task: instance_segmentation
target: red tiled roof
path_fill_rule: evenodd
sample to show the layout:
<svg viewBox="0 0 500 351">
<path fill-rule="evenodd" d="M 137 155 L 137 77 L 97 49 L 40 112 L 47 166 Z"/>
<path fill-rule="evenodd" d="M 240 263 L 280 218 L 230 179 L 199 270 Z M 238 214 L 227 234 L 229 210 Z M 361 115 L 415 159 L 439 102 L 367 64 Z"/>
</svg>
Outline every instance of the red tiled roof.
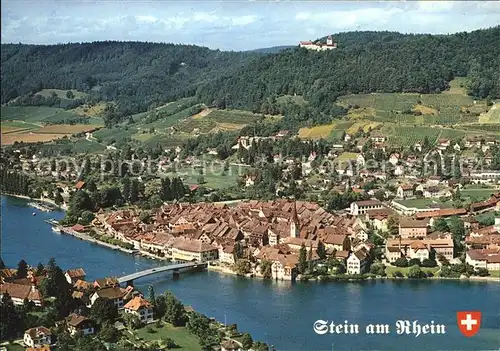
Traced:
<svg viewBox="0 0 500 351">
<path fill-rule="evenodd" d="M 84 187 L 86 183 L 83 181 L 78 181 L 75 186 L 76 189 L 80 189 Z"/>
<path fill-rule="evenodd" d="M 123 307 L 126 309 L 130 309 L 136 311 L 137 311 L 143 308 L 151 309 L 152 307 L 151 303 L 138 295 L 131 300 Z"/>
</svg>

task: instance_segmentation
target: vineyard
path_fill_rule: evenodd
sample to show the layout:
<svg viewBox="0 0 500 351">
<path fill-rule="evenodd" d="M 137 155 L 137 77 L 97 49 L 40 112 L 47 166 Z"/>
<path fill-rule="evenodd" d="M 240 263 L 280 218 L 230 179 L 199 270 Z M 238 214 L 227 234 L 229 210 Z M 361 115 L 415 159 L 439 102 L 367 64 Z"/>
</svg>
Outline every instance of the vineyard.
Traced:
<svg viewBox="0 0 500 351">
<path fill-rule="evenodd" d="M 244 125 L 252 123 L 262 118 L 262 115 L 254 114 L 250 112 L 246 111 L 236 110 L 212 110 L 205 118 L 209 118 L 219 123 L 223 123 L 242 124 Z"/>
<path fill-rule="evenodd" d="M 436 128 L 416 126 L 406 126 L 388 125 L 384 125 L 381 130 L 381 134 L 388 136 L 388 143 L 392 145 L 403 146 L 408 147 L 412 146 L 416 143 L 421 143 L 427 138 L 431 144 L 434 144 L 440 135 L 441 130 Z"/>
</svg>

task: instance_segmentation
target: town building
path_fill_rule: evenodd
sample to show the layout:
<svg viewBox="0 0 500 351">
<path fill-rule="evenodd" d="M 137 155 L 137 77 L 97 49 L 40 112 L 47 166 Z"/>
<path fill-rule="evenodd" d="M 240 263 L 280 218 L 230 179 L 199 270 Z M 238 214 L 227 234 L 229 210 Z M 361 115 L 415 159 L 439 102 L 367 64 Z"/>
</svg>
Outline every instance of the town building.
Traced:
<svg viewBox="0 0 500 351">
<path fill-rule="evenodd" d="M 422 238 L 426 238 L 427 234 L 428 221 L 424 220 L 415 220 L 408 218 L 401 218 L 399 222 L 399 236 L 403 239 L 407 239 L 414 238 L 412 239 Z"/>
<path fill-rule="evenodd" d="M 42 326 L 38 326 L 40 327 L 31 328 L 25 331 L 23 339 L 25 346 L 30 347 L 37 348 L 47 344 L 49 345 L 52 344 L 52 332 L 47 328 Z"/>
<path fill-rule="evenodd" d="M 67 270 L 64 274 L 68 283 L 73 285 L 76 281 L 80 280 L 84 280 L 86 275 L 85 270 L 84 272 L 83 268 L 79 268 L 75 269 Z"/>
<path fill-rule="evenodd" d="M 347 273 L 352 275 L 355 274 L 360 274 L 364 273 L 367 265 L 368 257 L 368 252 L 363 248 L 353 253 L 348 257 L 347 262 Z"/>
<path fill-rule="evenodd" d="M 299 47 L 304 48 L 310 50 L 319 51 L 323 51 L 335 49 L 337 48 L 337 43 L 335 42 L 334 41 L 332 36 L 331 35 L 327 37 L 326 44 L 322 43 L 318 41 L 314 42 L 310 41 L 300 41 L 299 43 Z"/>
<path fill-rule="evenodd" d="M 374 199 L 371 200 L 359 201 L 352 202 L 350 206 L 350 214 L 356 216 L 364 214 L 368 211 L 374 210 L 378 210 L 384 208 L 383 203 L 378 200 Z"/>
<path fill-rule="evenodd" d="M 123 309 L 125 302 L 132 298 L 133 292 L 133 287 L 129 287 L 125 288 L 115 287 L 111 287 L 98 290 L 91 295 L 90 300 L 90 305 L 92 306 L 98 298 L 114 302 L 113 303 L 117 309 Z"/>
<path fill-rule="evenodd" d="M 66 325 L 68 333 L 72 336 L 81 331 L 82 335 L 91 335 L 95 333 L 95 327 L 94 322 L 90 319 L 84 316 L 75 313 L 71 313 L 65 320 Z"/>
<path fill-rule="evenodd" d="M 218 249 L 210 244 L 204 243 L 203 241 L 199 240 L 179 239 L 174 245 L 172 252 L 172 259 L 175 261 L 193 261 L 204 262 L 216 260 L 218 257 Z"/>
<path fill-rule="evenodd" d="M 466 251 L 466 262 L 475 268 L 484 268 L 490 271 L 500 271 L 500 248 L 495 249 L 489 249 L 477 250 L 471 249 Z"/>
<path fill-rule="evenodd" d="M 140 296 L 136 296 L 124 305 L 124 309 L 125 313 L 131 314 L 137 316 L 142 323 L 147 324 L 153 322 L 154 319 L 153 314 L 153 307 L 151 303 Z"/>
<path fill-rule="evenodd" d="M 401 199 L 404 199 L 409 198 L 414 196 L 414 190 L 413 185 L 407 184 L 402 184 L 404 185 L 400 185 L 397 189 L 397 197 Z"/>
<path fill-rule="evenodd" d="M 12 299 L 14 305 L 23 305 L 25 299 L 32 302 L 37 306 L 43 306 L 43 299 L 41 294 L 35 283 L 31 285 L 27 285 L 12 283 L 5 282 L 0 284 L 0 300 L 6 292 Z"/>
</svg>

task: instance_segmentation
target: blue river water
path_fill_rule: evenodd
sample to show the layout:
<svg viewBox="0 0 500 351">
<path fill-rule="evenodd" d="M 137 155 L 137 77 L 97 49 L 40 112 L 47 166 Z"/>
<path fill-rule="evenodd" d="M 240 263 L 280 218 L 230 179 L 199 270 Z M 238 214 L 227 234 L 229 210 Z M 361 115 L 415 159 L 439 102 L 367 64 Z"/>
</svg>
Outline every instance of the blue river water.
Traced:
<svg viewBox="0 0 500 351">
<path fill-rule="evenodd" d="M 182 273 L 179 280 L 173 280 L 169 273 L 143 278 L 135 282 L 136 287 L 145 292 L 148 285 L 153 284 L 157 295 L 169 289 L 186 305 L 191 305 L 195 310 L 226 323 L 236 323 L 241 331 L 249 332 L 254 338 L 275 346 L 277 350 L 494 350 L 500 350 L 500 283 L 441 281 L 383 281 L 355 283 L 308 283 L 272 282 L 242 278 L 210 272 Z M 30 264 L 46 263 L 52 256 L 63 269 L 83 267 L 87 273 L 87 281 L 110 275 L 119 276 L 162 264 L 161 262 L 133 256 L 54 232 L 44 219 L 62 217 L 64 213 L 58 212 L 45 213 L 27 206 L 24 200 L 2 196 L 1 223 L 1 255 L 6 265 L 15 266 L 22 257 Z M 397 320 L 407 320 L 446 325 L 446 333 L 442 335 L 397 335 L 395 325 Z M 463 337 L 458 329 L 456 319 L 456 311 L 482 311 L 481 332 L 470 338 Z M 320 319 L 342 324 L 346 321 L 360 325 L 360 334 L 337 335 L 333 334 L 317 335 L 313 329 L 314 322 Z M 389 324 L 391 333 L 387 335 L 367 335 L 364 327 L 370 323 Z"/>
</svg>

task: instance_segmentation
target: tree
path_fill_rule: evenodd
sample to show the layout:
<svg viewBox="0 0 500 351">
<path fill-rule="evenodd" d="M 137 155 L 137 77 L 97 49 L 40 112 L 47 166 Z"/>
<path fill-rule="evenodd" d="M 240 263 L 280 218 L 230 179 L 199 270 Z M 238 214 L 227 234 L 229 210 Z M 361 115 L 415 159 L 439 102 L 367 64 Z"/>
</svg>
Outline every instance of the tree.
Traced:
<svg viewBox="0 0 500 351">
<path fill-rule="evenodd" d="M 272 279 L 272 262 L 268 260 L 262 260 L 260 264 L 260 272 L 263 276 L 264 279 Z"/>
<path fill-rule="evenodd" d="M 434 221 L 433 226 L 434 231 L 447 232 L 449 231 L 449 228 L 447 223 L 445 219 L 443 218 L 438 218 Z"/>
<path fill-rule="evenodd" d="M 64 202 L 64 200 L 60 192 L 61 191 L 56 191 L 55 194 L 56 192 L 54 199 L 55 204 L 59 206 L 60 205 Z"/>
<path fill-rule="evenodd" d="M 393 271 L 393 276 L 396 278 L 402 278 L 405 276 L 399 271 L 395 271 L 394 273 Z"/>
<path fill-rule="evenodd" d="M 234 268 L 235 272 L 239 275 L 246 275 L 246 274 L 251 272 L 251 266 L 250 261 L 249 261 L 246 259 L 237 259 L 235 263 Z"/>
<path fill-rule="evenodd" d="M 457 216 L 452 216 L 454 217 L 450 218 L 449 225 L 449 231 L 451 231 L 453 240 L 456 248 L 458 250 L 460 250 L 461 246 L 461 242 L 465 237 L 465 229 L 464 224 L 462 219 Z"/>
<path fill-rule="evenodd" d="M 407 267 L 408 265 L 408 260 L 405 258 L 403 257 L 399 257 L 401 258 L 396 259 L 394 263 L 395 266 L 398 267 Z"/>
<path fill-rule="evenodd" d="M 244 333 L 241 339 L 241 344 L 242 342 L 243 349 L 247 350 L 251 348 L 253 344 L 253 340 L 250 334 L 248 333 Z"/>
<path fill-rule="evenodd" d="M 162 206 L 163 205 L 163 201 L 160 196 L 161 195 L 155 194 L 151 196 L 149 200 L 149 205 L 150 203 L 151 208 L 158 208 Z"/>
<path fill-rule="evenodd" d="M 79 221 L 80 224 L 87 225 L 91 223 L 94 219 L 95 218 L 94 214 L 90 211 L 83 211 L 81 215 L 81 217 Z"/>
<path fill-rule="evenodd" d="M 133 179 L 131 182 L 130 193 L 130 202 L 133 203 L 137 202 L 139 198 L 139 183 L 137 179 Z"/>
<path fill-rule="evenodd" d="M 106 342 L 112 343 L 116 343 L 118 341 L 119 337 L 119 333 L 118 331 L 111 322 L 107 321 L 105 321 L 101 327 L 101 328 L 98 335 L 100 339 Z"/>
<path fill-rule="evenodd" d="M 45 273 L 45 268 L 41 262 L 39 262 L 36 269 L 35 274 L 37 276 L 44 275 Z"/>
<path fill-rule="evenodd" d="M 167 292 L 164 294 L 166 298 L 165 302 L 166 302 L 165 320 L 170 323 L 174 326 L 181 326 L 185 325 L 186 321 L 184 307 L 180 301 L 170 292 Z"/>
<path fill-rule="evenodd" d="M 69 89 L 66 93 L 66 97 L 69 99 L 73 99 L 74 97 L 74 95 L 72 91 L 70 90 Z"/>
<path fill-rule="evenodd" d="M 488 269 L 482 267 L 478 267 L 480 268 L 477 268 L 475 274 L 477 274 L 479 276 L 484 277 L 489 275 L 489 273 Z"/>
<path fill-rule="evenodd" d="M 422 267 L 436 267 L 437 265 L 436 261 L 431 259 L 424 259 L 421 264 Z"/>
<path fill-rule="evenodd" d="M 236 242 L 234 250 L 234 254 L 236 259 L 241 259 L 243 256 L 243 248 L 240 242 Z"/>
<path fill-rule="evenodd" d="M 258 341 L 253 344 L 252 349 L 255 351 L 269 351 L 269 349 L 268 345 L 262 342 Z"/>
<path fill-rule="evenodd" d="M 156 309 L 156 300 L 154 287 L 151 285 L 149 285 L 148 288 L 148 299 L 151 304 L 152 304 L 154 309 Z"/>
<path fill-rule="evenodd" d="M 384 276 L 386 275 L 385 270 L 385 265 L 381 263 L 377 264 L 372 264 L 370 268 L 370 273 L 380 276 Z"/>
<path fill-rule="evenodd" d="M 27 261 L 22 260 L 18 263 L 18 266 L 16 274 L 16 278 L 20 279 L 22 278 L 27 278 L 28 266 L 26 262 Z"/>
<path fill-rule="evenodd" d="M 132 314 L 126 313 L 124 316 L 124 321 L 126 325 L 129 330 L 133 330 L 138 328 L 141 327 L 142 324 L 138 316 L 134 314 Z"/>
<path fill-rule="evenodd" d="M 298 269 L 299 273 L 304 274 L 307 268 L 307 250 L 303 242 L 299 251 L 299 256 Z"/>
<path fill-rule="evenodd" d="M 192 333 L 197 336 L 201 338 L 201 337 L 206 336 L 210 327 L 210 323 L 209 319 L 205 316 L 197 312 L 193 312 L 190 316 L 186 325 L 186 328 Z"/>
<path fill-rule="evenodd" d="M 5 292 L 2 297 L 0 304 L 0 340 L 8 340 L 13 338 L 19 335 L 24 331 L 24 327 L 23 322 L 21 317 L 17 311 L 11 298 L 7 291 Z"/>
<path fill-rule="evenodd" d="M 131 185 L 130 178 L 127 176 L 125 176 L 122 180 L 122 185 L 123 187 L 122 194 L 125 201 L 130 201 L 131 193 Z"/>
<path fill-rule="evenodd" d="M 325 246 L 321 240 L 319 241 L 318 242 L 317 253 L 320 259 L 324 260 L 325 258 L 326 260 L 326 250 Z"/>
<path fill-rule="evenodd" d="M 311 241 L 308 252 L 307 253 L 308 266 L 309 272 L 312 272 L 314 268 L 313 256 L 313 252 L 312 243 Z"/>
<path fill-rule="evenodd" d="M 113 323 L 118 316 L 118 312 L 116 307 L 113 301 L 101 298 L 97 298 L 93 304 L 90 310 L 90 314 L 91 318 L 97 323 L 102 325 L 105 322 L 109 322 Z"/>
<path fill-rule="evenodd" d="M 420 266 L 421 262 L 420 260 L 416 258 L 413 258 L 408 261 L 408 266 L 416 266 L 414 265 Z"/>
<path fill-rule="evenodd" d="M 203 175 L 199 175 L 197 178 L 197 183 L 201 185 L 201 184 L 205 184 L 206 183 L 205 179 Z"/>
<path fill-rule="evenodd" d="M 399 218 L 393 215 L 388 216 L 387 225 L 388 230 L 391 235 L 397 235 L 399 232 Z"/>
<path fill-rule="evenodd" d="M 413 279 L 417 278 L 421 278 L 423 277 L 423 273 L 418 265 L 414 265 L 410 267 L 408 271 L 408 278 L 413 278 Z"/>
</svg>

